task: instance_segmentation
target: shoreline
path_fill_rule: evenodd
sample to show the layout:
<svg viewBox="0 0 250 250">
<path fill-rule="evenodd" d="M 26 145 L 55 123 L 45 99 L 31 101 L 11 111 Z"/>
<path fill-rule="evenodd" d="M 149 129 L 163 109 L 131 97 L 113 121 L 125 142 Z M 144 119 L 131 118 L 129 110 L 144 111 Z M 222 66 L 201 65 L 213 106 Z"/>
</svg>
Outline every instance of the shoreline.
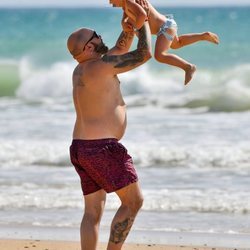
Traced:
<svg viewBox="0 0 250 250">
<path fill-rule="evenodd" d="M 185 246 L 187 248 L 182 249 L 189 250 L 194 248 L 199 249 L 227 249 L 231 250 L 240 249 L 250 249 L 249 234 L 233 234 L 213 233 L 179 232 L 172 232 L 137 230 L 132 230 L 129 235 L 126 241 L 126 246 L 129 245 L 135 246 L 142 245 L 144 248 L 127 248 L 130 249 L 145 249 L 146 246 L 151 246 L 151 249 L 168 249 L 167 246 L 175 246 L 170 249 L 179 249 L 175 247 Z M 26 246 L 20 244 L 29 244 L 26 242 L 48 242 L 52 244 L 54 248 L 48 248 L 49 250 L 54 249 L 63 250 L 60 248 L 56 248 L 58 244 L 63 241 L 68 242 L 73 242 L 74 248 L 80 244 L 79 228 L 59 227 L 43 227 L 35 226 L 13 225 L 0 225 L 0 250 L 16 250 L 20 248 L 1 248 L 7 243 L 1 243 L 4 241 L 11 245 L 19 244 L 21 250 Z M 109 230 L 101 228 L 99 241 L 101 242 L 102 248 L 107 242 L 109 235 Z M 164 248 L 158 248 L 158 246 L 164 246 Z M 47 249 L 45 247 L 41 250 Z M 71 249 L 70 247 L 66 249 Z"/>
<path fill-rule="evenodd" d="M 67 241 L 58 241 L 52 240 L 48 241 L 36 240 L 26 240 L 6 239 L 0 239 L 0 249 L 9 250 L 33 249 L 38 250 L 80 250 L 80 246 L 79 242 Z M 212 247 L 202 246 L 204 247 L 196 246 L 171 245 L 167 245 L 149 244 L 125 243 L 123 249 L 124 250 L 146 250 L 144 249 L 153 250 L 209 250 L 248 250 L 243 248 L 228 248 Z M 107 243 L 98 243 L 98 250 L 105 250 Z"/>
</svg>

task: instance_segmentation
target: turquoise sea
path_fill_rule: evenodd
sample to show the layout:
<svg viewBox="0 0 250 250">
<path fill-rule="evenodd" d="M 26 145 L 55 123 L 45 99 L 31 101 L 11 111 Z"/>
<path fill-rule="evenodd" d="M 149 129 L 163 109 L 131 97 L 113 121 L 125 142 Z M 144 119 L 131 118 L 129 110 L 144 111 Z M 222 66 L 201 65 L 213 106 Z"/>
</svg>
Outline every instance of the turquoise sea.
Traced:
<svg viewBox="0 0 250 250">
<path fill-rule="evenodd" d="M 249 28 L 250 18 L 250 7 L 232 8 L 222 7 L 218 8 L 159 8 L 161 13 L 173 13 L 179 27 L 178 34 L 200 32 L 209 30 L 219 34 L 221 42 L 219 46 L 203 42 L 173 52 L 197 65 L 197 72 L 192 82 L 187 86 L 183 87 L 184 75 L 181 70 L 158 63 L 153 59 L 136 70 L 120 75 L 123 95 L 128 106 L 128 126 L 126 136 L 121 140 L 133 157 L 138 171 L 145 198 L 144 206 L 133 228 L 135 234 L 140 231 L 140 237 L 147 232 L 146 240 L 157 243 L 164 242 L 164 233 L 185 232 L 250 236 L 250 202 L 249 197 L 250 175 L 250 36 Z M 68 153 L 75 116 L 71 96 L 71 75 L 76 64 L 67 51 L 66 44 L 67 38 L 71 32 L 80 27 L 89 27 L 101 34 L 104 41 L 109 47 L 113 46 L 121 31 L 120 23 L 121 10 L 112 8 L 82 8 L 78 9 L 0 9 L 0 197 L 1 237 L 12 237 L 17 227 L 33 228 L 31 233 L 46 228 L 64 230 L 78 230 L 83 208 L 81 191 L 78 177 L 70 163 Z M 107 209 L 102 224 L 101 230 L 108 232 L 110 220 L 119 203 L 115 195 L 110 195 L 106 205 Z"/>
</svg>

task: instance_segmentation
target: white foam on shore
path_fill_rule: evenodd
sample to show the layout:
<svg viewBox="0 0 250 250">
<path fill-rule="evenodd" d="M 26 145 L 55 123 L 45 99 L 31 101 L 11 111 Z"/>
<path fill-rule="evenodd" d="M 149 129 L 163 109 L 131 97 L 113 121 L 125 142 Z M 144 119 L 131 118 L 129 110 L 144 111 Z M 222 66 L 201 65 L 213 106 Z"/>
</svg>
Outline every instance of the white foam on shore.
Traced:
<svg viewBox="0 0 250 250">
<path fill-rule="evenodd" d="M 204 233 L 196 233 L 165 232 L 157 231 L 159 232 L 149 231 L 141 231 L 132 229 L 125 243 L 152 244 L 161 244 L 177 246 L 189 246 L 196 247 L 194 246 L 206 247 L 223 247 L 233 249 L 233 248 L 242 249 L 250 249 L 249 235 L 245 234 L 226 234 Z M 79 234 L 79 228 L 65 228 L 43 227 L 10 226 L 0 227 L 0 238 L 9 239 L 19 239 L 54 240 L 80 241 Z M 109 230 L 101 228 L 99 241 L 107 244 L 109 236 Z"/>
<path fill-rule="evenodd" d="M 208 111 L 225 111 L 229 112 L 236 111 L 244 111 L 250 109 L 250 82 L 249 80 L 250 64 L 242 64 L 229 69 L 217 70 L 201 70 L 197 72 L 191 83 L 187 86 L 183 86 L 183 72 L 174 69 L 166 71 L 159 71 L 151 69 L 146 65 L 132 71 L 119 75 L 122 85 L 122 92 L 127 98 L 129 106 L 148 106 L 153 105 L 158 107 L 171 108 L 183 108 L 191 109 L 202 108 Z M 30 58 L 24 56 L 19 63 L 20 83 L 19 87 L 16 91 L 16 95 L 21 98 L 32 100 L 47 98 L 71 98 L 72 82 L 71 76 L 75 66 L 73 62 L 60 61 L 46 67 L 42 66 L 34 66 Z"/>
</svg>

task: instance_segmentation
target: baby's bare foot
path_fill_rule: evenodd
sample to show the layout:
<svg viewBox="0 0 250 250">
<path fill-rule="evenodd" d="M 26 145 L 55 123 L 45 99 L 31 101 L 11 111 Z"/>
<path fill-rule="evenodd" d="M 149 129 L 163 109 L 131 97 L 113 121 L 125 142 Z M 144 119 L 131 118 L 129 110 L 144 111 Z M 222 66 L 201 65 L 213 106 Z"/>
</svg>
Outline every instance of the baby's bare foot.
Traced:
<svg viewBox="0 0 250 250">
<path fill-rule="evenodd" d="M 196 70 L 196 66 L 192 64 L 190 64 L 185 71 L 185 83 L 183 84 L 187 85 L 190 81 L 192 79 L 193 75 L 194 74 Z"/>
<path fill-rule="evenodd" d="M 204 35 L 205 40 L 216 44 L 219 44 L 219 39 L 218 35 L 214 34 L 216 33 L 209 32 L 205 32 Z"/>
</svg>

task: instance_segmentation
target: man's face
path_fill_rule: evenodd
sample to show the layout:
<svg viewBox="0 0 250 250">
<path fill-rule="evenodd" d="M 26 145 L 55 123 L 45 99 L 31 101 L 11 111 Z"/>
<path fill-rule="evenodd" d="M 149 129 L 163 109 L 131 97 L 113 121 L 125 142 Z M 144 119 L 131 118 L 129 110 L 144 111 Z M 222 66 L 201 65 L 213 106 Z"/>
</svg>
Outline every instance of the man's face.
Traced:
<svg viewBox="0 0 250 250">
<path fill-rule="evenodd" d="M 99 35 L 94 31 L 93 32 L 90 38 L 88 39 L 83 48 L 83 52 L 84 51 L 86 47 L 89 43 L 93 44 L 95 49 L 94 51 L 100 54 L 102 54 L 102 55 L 107 53 L 109 49 L 108 48 L 103 42 L 102 37 Z"/>
<path fill-rule="evenodd" d="M 95 52 L 99 53 L 99 54 L 103 55 L 107 53 L 109 49 L 104 43 L 102 40 L 98 43 L 99 44 L 92 42 L 92 44 L 93 44 L 95 48 Z"/>
<path fill-rule="evenodd" d="M 123 0 L 110 0 L 110 4 L 114 5 L 112 6 L 115 7 L 122 7 L 123 3 Z"/>
</svg>

